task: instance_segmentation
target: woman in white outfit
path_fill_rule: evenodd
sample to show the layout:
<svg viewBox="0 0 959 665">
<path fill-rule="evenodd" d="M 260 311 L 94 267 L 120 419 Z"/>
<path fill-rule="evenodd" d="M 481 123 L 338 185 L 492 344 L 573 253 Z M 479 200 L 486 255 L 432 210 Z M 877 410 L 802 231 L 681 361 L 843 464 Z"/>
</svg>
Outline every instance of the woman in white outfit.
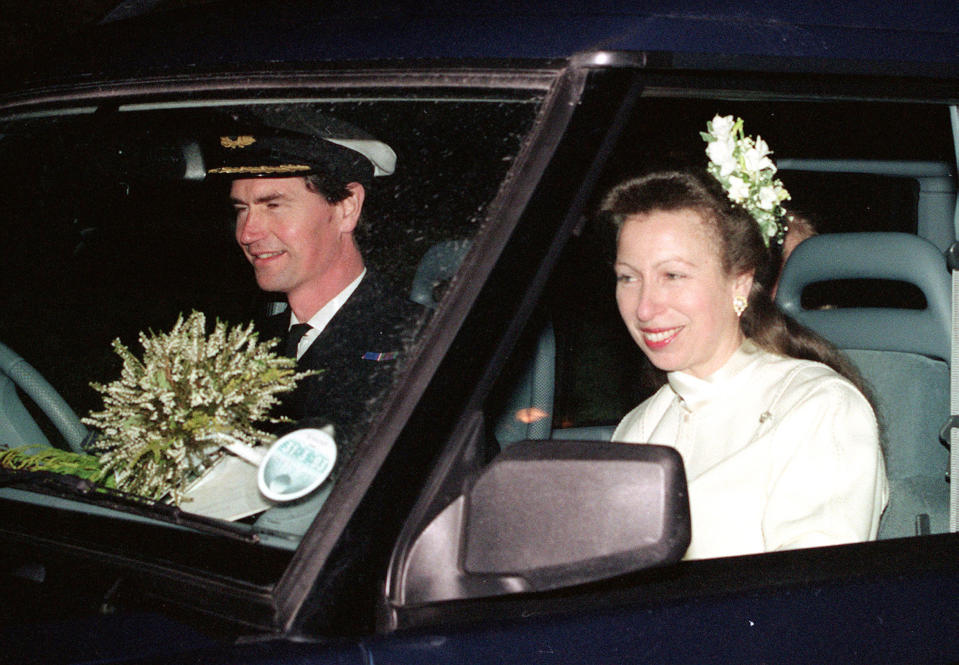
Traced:
<svg viewBox="0 0 959 665">
<path fill-rule="evenodd" d="M 714 174 L 682 171 L 653 174 L 624 182 L 608 193 L 602 208 L 617 223 L 616 296 L 620 313 L 632 337 L 654 366 L 666 373 L 663 387 L 623 418 L 612 438 L 616 441 L 670 445 L 680 450 L 688 476 L 693 538 L 685 558 L 707 558 L 875 539 L 888 492 L 876 417 L 855 368 L 828 343 L 780 313 L 768 293 L 777 270 L 767 243 L 783 231 L 761 230 L 747 206 L 733 203 Z"/>
</svg>

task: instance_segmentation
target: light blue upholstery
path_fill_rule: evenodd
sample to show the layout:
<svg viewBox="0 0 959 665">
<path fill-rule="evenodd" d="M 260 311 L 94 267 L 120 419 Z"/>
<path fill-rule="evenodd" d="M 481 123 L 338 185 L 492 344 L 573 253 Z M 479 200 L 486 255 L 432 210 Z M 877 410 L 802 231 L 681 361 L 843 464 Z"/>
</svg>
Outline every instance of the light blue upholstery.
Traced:
<svg viewBox="0 0 959 665">
<path fill-rule="evenodd" d="M 916 236 L 899 233 L 854 233 L 817 236 L 802 242 L 791 255 L 781 277 L 776 301 L 790 316 L 819 333 L 848 354 L 873 390 L 883 427 L 891 497 L 880 527 L 880 539 L 916 535 L 919 516 L 928 515 L 931 533 L 948 531 L 949 499 L 945 475 L 948 468 L 948 452 L 940 442 L 938 432 L 949 416 L 951 284 L 944 257 L 934 245 Z M 921 289 L 928 304 L 925 310 L 870 307 L 807 310 L 800 305 L 803 288 L 813 283 L 841 279 L 875 279 L 905 281 Z"/>
<path fill-rule="evenodd" d="M 82 453 L 82 444 L 89 431 L 80 421 L 70 406 L 41 374 L 7 346 L 0 342 L 0 448 L 17 447 L 25 445 L 50 446 L 49 442 L 21 401 L 17 389 L 22 390 L 45 415 L 56 428 L 72 451 Z"/>
<path fill-rule="evenodd" d="M 784 310 L 840 347 L 896 351 L 916 353 L 948 361 L 950 357 L 951 285 L 944 256 L 934 245 L 916 236 L 902 233 L 846 233 L 816 236 L 800 244 L 791 256 L 782 276 L 777 294 L 777 302 Z M 855 308 L 803 310 L 800 301 L 802 290 L 811 283 L 842 279 L 881 279 L 908 282 L 921 289 L 927 301 L 926 310 L 910 310 L 886 308 Z"/>
<path fill-rule="evenodd" d="M 16 448 L 29 445 L 50 446 L 49 442 L 21 401 L 17 391 L 15 383 L 4 375 L 0 373 L 0 443 L 0 450 L 7 448 Z"/>
<path fill-rule="evenodd" d="M 434 310 L 438 306 L 437 288 L 452 279 L 458 269 L 470 246 L 470 239 L 441 241 L 429 248 L 421 259 L 414 277 L 410 295 L 410 300 Z"/>
<path fill-rule="evenodd" d="M 615 430 L 615 425 L 596 425 L 592 426 L 588 426 L 554 429 L 551 434 L 551 439 L 566 440 L 597 441 L 610 441 Z"/>
<path fill-rule="evenodd" d="M 553 439 L 595 441 L 610 441 L 615 426 L 589 426 L 553 429 L 553 419 L 555 388 L 556 342 L 552 326 L 547 322 L 539 334 L 535 351 L 525 367 L 505 409 L 498 419 L 495 428 L 495 436 L 502 449 L 521 440 L 540 440 Z"/>
<path fill-rule="evenodd" d="M 519 379 L 503 412 L 496 421 L 494 434 L 502 449 L 512 444 L 526 439 L 543 440 L 551 438 L 553 417 L 555 385 L 555 362 L 556 348 L 554 331 L 551 324 L 547 323 L 543 327 L 533 354 L 521 374 Z"/>
<path fill-rule="evenodd" d="M 554 403 L 556 351 L 555 335 L 551 324 L 547 322 L 540 333 L 533 353 L 524 367 L 505 407 L 495 420 L 494 436 L 502 449 L 521 440 L 543 440 L 554 438 L 589 440 L 610 440 L 613 427 L 589 427 L 552 430 Z M 431 308 L 438 307 L 437 290 L 454 276 L 470 246 L 468 240 L 451 240 L 438 243 L 430 248 L 421 259 L 411 287 L 410 300 Z"/>
<path fill-rule="evenodd" d="M 529 439 L 546 440 L 551 436 L 555 377 L 555 338 L 551 324 L 547 323 L 540 334 L 534 353 L 525 366 L 503 412 L 495 421 L 494 434 L 502 449 L 515 442 Z M 451 240 L 438 243 L 427 250 L 420 262 L 411 287 L 410 300 L 431 308 L 438 306 L 437 290 L 454 276 L 470 246 L 468 240 Z"/>
<path fill-rule="evenodd" d="M 943 252 L 951 246 L 955 239 L 956 184 L 952 165 L 942 162 L 895 160 L 807 158 L 780 158 L 776 160 L 780 172 L 791 170 L 825 173 L 870 174 L 901 179 L 912 179 L 917 187 L 917 235 L 928 240 Z"/>
</svg>

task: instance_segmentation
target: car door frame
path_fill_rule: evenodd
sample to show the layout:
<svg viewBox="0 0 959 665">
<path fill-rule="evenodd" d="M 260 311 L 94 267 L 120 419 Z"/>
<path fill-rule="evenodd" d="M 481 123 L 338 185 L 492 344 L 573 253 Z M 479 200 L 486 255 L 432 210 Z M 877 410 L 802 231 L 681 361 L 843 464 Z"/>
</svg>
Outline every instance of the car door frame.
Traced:
<svg viewBox="0 0 959 665">
<path fill-rule="evenodd" d="M 884 600 L 869 605 L 870 610 L 891 612 L 895 608 L 890 599 L 897 592 L 921 605 L 924 617 L 956 613 L 941 597 L 917 596 L 912 581 L 927 590 L 930 577 L 941 581 L 943 589 L 957 590 L 959 576 L 955 554 L 959 549 L 959 534 L 950 534 L 717 560 L 684 562 L 663 570 L 642 572 L 566 591 L 446 602 L 414 607 L 398 607 L 392 594 L 404 550 L 441 506 L 483 462 L 472 448 L 480 438 L 475 431 L 482 418 L 482 391 L 490 385 L 533 307 L 537 294 L 565 239 L 577 226 L 554 226 L 559 246 L 546 257 L 536 280 L 528 281 L 529 297 L 512 322 L 496 358 L 475 391 L 461 417 L 461 426 L 451 438 L 398 542 L 382 603 L 379 630 L 402 642 L 410 635 L 409 644 L 417 643 L 419 633 L 489 636 L 501 622 L 521 624 L 528 620 L 541 626 L 561 625 L 572 612 L 601 633 L 600 617 L 611 611 L 631 615 L 665 615 L 667 606 L 681 605 L 687 621 L 695 621 L 697 604 L 704 607 L 759 598 L 774 604 L 780 592 L 791 596 L 795 612 L 810 598 L 827 590 L 841 596 L 863 589 Z M 955 79 L 910 79 L 907 85 L 895 88 L 887 70 L 873 71 L 850 78 L 836 73 L 834 65 L 812 74 L 782 74 L 774 76 L 762 71 L 682 72 L 653 66 L 637 72 L 637 89 L 658 88 L 675 91 L 718 90 L 754 95 L 756 99 L 798 98 L 822 95 L 836 99 L 923 100 L 945 105 L 955 102 L 957 91 Z M 879 645 L 906 647 L 906 631 L 897 630 L 887 639 L 874 639 L 872 648 L 879 652 Z M 909 623 L 913 631 L 941 640 L 943 635 L 919 617 Z M 513 640 L 507 628 L 497 634 L 522 653 L 530 641 L 519 632 Z M 823 622 L 808 616 L 808 634 L 829 629 Z M 397 650 L 387 647 L 383 653 L 396 662 L 403 662 Z M 561 219 L 577 219 L 582 209 L 573 207 Z M 542 629 L 562 642 L 561 630 Z M 583 202 L 590 194 L 582 190 L 573 200 Z M 868 614 L 856 613 L 856 620 L 865 621 Z M 718 76 L 723 82 L 719 87 L 711 82 Z"/>
</svg>

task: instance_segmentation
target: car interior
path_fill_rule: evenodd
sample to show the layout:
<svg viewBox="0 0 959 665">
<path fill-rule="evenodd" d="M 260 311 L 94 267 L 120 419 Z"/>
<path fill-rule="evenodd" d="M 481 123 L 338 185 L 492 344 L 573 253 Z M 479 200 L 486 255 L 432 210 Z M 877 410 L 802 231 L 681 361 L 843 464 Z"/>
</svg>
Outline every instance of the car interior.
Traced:
<svg viewBox="0 0 959 665">
<path fill-rule="evenodd" d="M 842 222 L 803 242 L 786 263 L 775 300 L 785 311 L 844 351 L 864 376 L 880 417 L 891 497 L 880 526 L 879 539 L 886 539 L 949 532 L 949 452 L 939 433 L 949 418 L 950 309 L 951 283 L 944 254 L 955 236 L 956 191 L 953 167 L 945 161 L 786 157 L 778 161 L 787 184 L 863 179 L 867 190 L 886 187 L 904 192 L 893 208 L 904 219 L 872 225 Z M 573 240 L 514 354 L 512 369 L 505 371 L 489 402 L 489 425 L 500 451 L 521 440 L 609 440 L 619 416 L 649 394 L 641 378 L 649 369 L 638 350 L 630 353 L 631 341 L 601 339 L 620 323 L 614 307 L 589 301 L 611 300 L 612 282 L 599 275 L 583 290 L 591 294 L 573 303 L 569 283 L 589 280 L 588 272 L 602 272 L 612 240 L 607 231 L 595 232 L 596 220 L 590 220 Z M 601 377 L 585 391 L 596 391 L 607 404 L 599 417 L 569 417 L 571 364 L 595 343 L 616 357 L 618 366 L 603 377 L 603 359 L 593 359 L 592 374 Z M 449 253 L 441 262 L 424 257 L 437 284 L 456 272 Z M 570 319 L 589 332 L 572 338 L 568 332 Z M 624 385 L 622 374 L 632 375 L 632 385 Z M 596 323 L 591 310 L 603 310 Z"/>
<path fill-rule="evenodd" d="M 948 532 L 949 500 L 945 471 L 948 467 L 948 452 L 939 439 L 940 428 L 949 418 L 949 386 L 951 282 L 942 253 L 926 239 L 907 234 L 881 232 L 816 236 L 801 243 L 787 262 L 776 298 L 782 308 L 799 321 L 827 338 L 850 357 L 873 390 L 884 432 L 887 474 L 890 484 L 890 501 L 881 521 L 880 538 Z M 886 307 L 803 308 L 802 293 L 811 284 L 838 279 L 889 280 L 912 283 L 922 291 L 927 305 L 922 310 Z"/>
<path fill-rule="evenodd" d="M 949 348 L 949 277 L 943 254 L 953 240 L 956 191 L 952 163 L 923 154 L 899 156 L 884 154 L 853 157 L 870 137 L 855 139 L 842 151 L 824 158 L 794 157 L 823 151 L 804 144 L 801 131 L 785 133 L 779 166 L 798 199 L 830 202 L 862 199 L 870 220 L 859 221 L 853 205 L 832 212 L 833 222 L 789 257 L 777 301 L 791 314 L 847 352 L 872 385 L 884 427 L 888 469 L 893 497 L 881 525 L 883 539 L 948 531 L 948 452 L 939 439 L 939 430 L 948 418 Z M 623 329 L 612 298 L 611 231 L 588 210 L 556 266 L 537 307 L 503 371 L 489 393 L 485 415 L 489 436 L 488 460 L 518 442 L 533 440 L 608 441 L 619 418 L 651 393 L 648 364 Z M 702 147 L 693 129 L 716 108 L 727 106 L 773 131 L 801 121 L 814 107 L 736 104 L 721 100 L 652 100 L 640 106 L 627 128 L 595 194 L 628 172 L 670 160 L 700 160 Z M 0 395 L 4 405 L 3 434 L 12 442 L 36 441 L 37 428 L 9 376 L 22 373 L 21 387 L 58 426 L 70 448 L 78 451 L 87 432 L 41 376 L 12 350 L 4 348 Z M 410 299 L 432 310 L 442 306 L 443 297 L 473 245 L 470 237 L 422 224 L 437 240 L 418 238 L 414 257 L 404 263 L 402 282 L 411 274 Z M 330 486 L 297 505 L 269 510 L 258 519 L 263 531 L 303 535 L 331 490 Z M 89 210 L 59 212 L 81 215 L 72 224 L 94 221 L 97 202 L 105 206 L 118 197 L 127 213 L 137 209 L 127 201 L 143 190 L 137 160 L 124 167 L 135 176 L 122 192 L 101 191 Z M 74 250 L 80 260 L 95 260 L 100 238 L 121 228 L 93 229 Z M 178 146 L 185 184 L 195 189 L 199 171 L 188 146 Z M 372 260 L 390 260 L 396 237 L 376 237 Z M 880 132 L 901 110 L 885 109 L 876 126 Z M 221 280 L 233 284 L 245 266 L 231 265 Z M 137 230 L 136 243 L 154 243 L 147 226 Z M 211 213 L 209 206 L 192 212 L 199 219 Z M 852 106 L 843 113 L 846 123 L 858 113 Z M 232 251 L 228 234 L 221 234 L 227 252 Z M 131 123 L 127 130 L 137 141 L 137 129 Z M 295 548 L 296 538 L 278 544 Z"/>
</svg>

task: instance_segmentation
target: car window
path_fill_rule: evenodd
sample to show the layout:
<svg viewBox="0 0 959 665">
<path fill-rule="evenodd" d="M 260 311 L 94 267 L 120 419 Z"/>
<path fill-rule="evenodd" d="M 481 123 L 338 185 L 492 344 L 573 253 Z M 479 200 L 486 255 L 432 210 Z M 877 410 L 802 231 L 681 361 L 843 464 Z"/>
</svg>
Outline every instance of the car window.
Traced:
<svg viewBox="0 0 959 665">
<path fill-rule="evenodd" d="M 165 334 L 194 311 L 205 315 L 207 336 L 220 321 L 232 331 L 283 308 L 283 295 L 261 292 L 234 236 L 236 214 L 230 202 L 230 184 L 206 177 L 215 145 L 235 117 L 252 116 L 275 127 L 296 116 L 332 117 L 359 127 L 391 147 L 398 159 L 394 174 L 376 178 L 368 188 L 357 238 L 369 274 L 374 271 L 395 298 L 409 304 L 401 349 L 358 349 L 369 362 L 380 362 L 388 373 L 383 389 L 372 395 L 355 420 L 336 430 L 337 462 L 330 480 L 302 500 L 281 503 L 266 501 L 252 512 L 234 510 L 238 494 L 223 486 L 216 509 L 186 500 L 178 507 L 201 517 L 195 528 L 241 538 L 277 555 L 217 558 L 190 543 L 189 529 L 170 527 L 184 543 L 164 549 L 163 558 L 260 583 L 274 582 L 317 513 L 406 366 L 389 354 L 411 358 L 458 265 L 427 273 L 426 298 L 415 296 L 418 271 L 436 261 L 432 249 L 452 246 L 460 259 L 484 224 L 485 214 L 520 152 L 539 112 L 543 95 L 513 86 L 512 90 L 405 91 L 310 98 L 267 97 L 91 104 L 0 118 L 0 226 L 3 234 L 0 339 L 12 360 L 29 364 L 65 402 L 64 410 L 81 418 L 105 408 L 101 387 L 120 379 L 124 361 L 113 346 L 116 339 L 135 358 L 143 357 L 142 335 Z M 135 543 L 149 540 L 132 534 L 144 524 L 164 524 L 164 511 L 139 514 L 136 498 L 115 513 L 116 502 L 94 507 L 72 500 L 72 492 L 23 486 L 2 491 L 5 498 L 77 515 L 65 521 L 95 525 L 99 515 L 116 526 L 112 536 L 93 526 L 86 532 L 104 548 L 148 560 L 156 553 Z M 102 431 L 130 423 L 101 421 L 83 442 L 70 442 L 24 388 L 3 377 L 5 408 L 0 448 L 29 444 L 24 460 L 46 450 L 91 452 Z M 256 466 L 234 460 L 242 469 L 242 492 L 257 494 Z M 349 375 L 339 376 L 329 400 L 356 389 Z M 166 493 L 157 503 L 167 506 L 174 495 Z M 226 136 L 236 144 L 244 137 Z"/>
<path fill-rule="evenodd" d="M 779 174 L 794 198 L 792 203 L 821 220 L 821 246 L 853 238 L 851 253 L 857 254 L 855 241 L 871 248 L 869 237 L 898 242 L 905 237 L 920 243 L 929 255 L 900 252 L 892 263 L 906 265 L 928 259 L 936 285 L 949 283 L 941 252 L 954 234 L 955 168 L 947 106 L 857 102 L 743 101 L 742 95 L 670 98 L 669 92 L 647 88 L 632 110 L 590 193 L 579 222 L 560 255 L 516 342 L 483 401 L 483 432 L 461 442 L 460 466 L 450 464 L 446 482 L 467 488 L 459 499 L 468 502 L 470 485 L 456 474 L 476 473 L 475 459 L 496 460 L 514 447 L 550 440 L 607 441 L 624 415 L 654 392 L 663 380 L 626 332 L 614 298 L 615 229 L 596 211 L 607 189 L 627 177 L 667 166 L 703 166 L 706 160 L 701 132 L 716 114 L 740 116 L 775 149 L 774 158 L 788 165 Z M 845 352 L 871 385 L 884 427 L 883 441 L 891 498 L 878 534 L 880 539 L 948 532 L 948 452 L 939 441 L 937 426 L 948 418 L 948 343 L 933 350 L 920 344 L 900 354 L 922 365 L 923 379 L 915 379 L 914 367 L 886 365 L 885 341 L 875 346 L 866 329 L 889 335 L 912 328 L 901 323 L 918 311 L 928 312 L 925 287 L 900 286 L 868 276 L 861 283 L 838 285 L 840 302 L 817 296 L 802 306 L 811 312 L 849 310 L 866 315 L 881 310 L 891 316 L 886 328 L 872 324 L 850 327 L 852 338 L 834 337 L 829 327 L 818 330 Z M 468 570 L 433 579 L 417 558 L 420 549 L 433 552 L 438 534 L 452 528 L 446 508 L 450 493 L 436 490 L 430 508 L 419 511 L 424 537 L 396 554 L 390 600 L 400 608 L 407 598 L 443 600 L 470 594 Z M 926 392 L 906 399 L 896 387 L 919 380 Z M 394 622 L 416 624 L 424 613 L 400 611 Z M 905 116 L 915 120 L 907 137 L 896 134 Z M 642 579 L 659 579 L 655 571 L 648 571 Z M 932 188 L 922 178 L 939 178 Z M 891 281 L 910 282 L 908 273 Z M 944 205 L 931 204 L 941 192 Z M 948 339 L 947 324 L 938 335 Z M 913 481 L 922 476 L 922 491 Z M 823 280 L 837 281 L 823 271 Z"/>
<path fill-rule="evenodd" d="M 641 100 L 608 164 L 598 195 L 626 176 L 663 167 L 704 164 L 703 143 L 698 134 L 715 114 L 740 116 L 773 147 L 775 161 L 786 166 L 777 173 L 790 193 L 789 209 L 814 217 L 817 234 L 887 231 L 920 234 L 920 224 L 930 239 L 953 235 L 952 210 L 955 204 L 954 162 L 947 109 L 943 107 L 886 104 L 745 102 L 722 99 L 705 100 L 648 98 Z M 556 428 L 615 424 L 625 412 L 649 394 L 648 363 L 624 331 L 614 300 L 611 265 L 614 239 L 602 219 L 592 218 L 581 235 L 571 242 L 565 262 L 556 271 L 550 304 L 557 339 L 556 410 L 551 417 Z M 812 284 L 802 292 L 804 308 L 875 307 L 922 309 L 927 305 L 922 291 L 912 284 L 893 280 L 829 280 Z M 925 200 L 940 194 L 920 191 L 923 180 L 910 174 L 915 164 L 930 164 L 928 173 L 944 173 L 943 208 L 927 205 Z M 907 116 L 912 131 L 892 136 Z"/>
</svg>

